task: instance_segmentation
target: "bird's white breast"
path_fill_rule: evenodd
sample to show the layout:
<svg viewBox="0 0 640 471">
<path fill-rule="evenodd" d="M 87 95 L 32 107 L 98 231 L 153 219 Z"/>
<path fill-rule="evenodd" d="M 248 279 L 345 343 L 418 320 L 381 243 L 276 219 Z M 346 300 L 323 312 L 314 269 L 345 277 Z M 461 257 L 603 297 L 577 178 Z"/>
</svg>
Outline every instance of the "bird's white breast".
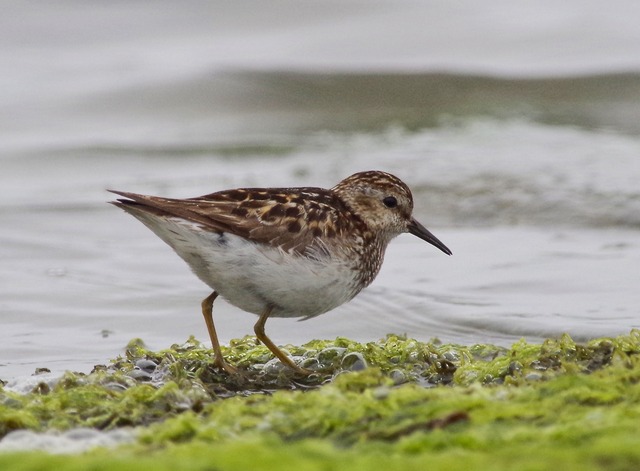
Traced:
<svg viewBox="0 0 640 471">
<path fill-rule="evenodd" d="M 226 233 L 220 234 L 204 230 L 198 225 L 179 218 L 167 218 L 148 215 L 142 221 L 167 243 L 186 261 L 197 276 L 229 302 L 243 310 L 260 315 L 268 306 L 273 306 L 272 317 L 312 317 L 328 311 L 348 301 L 360 291 L 352 261 L 337 258 L 327 254 L 312 258 L 286 252 L 279 248 L 253 242 L 241 237 Z"/>
</svg>

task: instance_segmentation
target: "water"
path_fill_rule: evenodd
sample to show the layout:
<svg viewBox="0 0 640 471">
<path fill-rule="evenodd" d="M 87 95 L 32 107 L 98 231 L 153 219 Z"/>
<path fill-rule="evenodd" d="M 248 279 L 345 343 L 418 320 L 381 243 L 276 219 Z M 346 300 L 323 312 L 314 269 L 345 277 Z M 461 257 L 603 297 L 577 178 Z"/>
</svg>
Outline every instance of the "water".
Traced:
<svg viewBox="0 0 640 471">
<path fill-rule="evenodd" d="M 141 336 L 151 348 L 164 348 L 193 334 L 204 342 L 207 338 L 198 303 L 209 293 L 174 253 L 137 221 L 108 204 L 106 187 L 182 198 L 237 186 L 331 186 L 353 172 L 374 168 L 395 173 L 411 185 L 416 201 L 416 216 L 455 252 L 451 258 L 407 234 L 392 243 L 379 279 L 351 303 L 310 321 L 270 320 L 266 330 L 278 344 L 344 336 L 367 342 L 393 332 L 460 343 L 491 342 L 506 345 L 522 337 L 533 341 L 567 332 L 579 339 L 623 333 L 640 326 L 640 189 L 640 31 L 636 26 L 640 5 L 630 1 L 613 2 L 602 12 L 600 2 L 494 2 L 491 7 L 466 1 L 453 5 L 436 2 L 347 2 L 299 3 L 282 0 L 265 8 L 261 2 L 189 2 L 175 10 L 172 3 L 22 2 L 7 7 L 0 21 L 0 104 L 0 379 L 18 380 L 38 368 L 86 370 L 119 354 L 130 339 Z M 214 312 L 222 341 L 251 333 L 256 318 L 219 301 Z"/>
</svg>

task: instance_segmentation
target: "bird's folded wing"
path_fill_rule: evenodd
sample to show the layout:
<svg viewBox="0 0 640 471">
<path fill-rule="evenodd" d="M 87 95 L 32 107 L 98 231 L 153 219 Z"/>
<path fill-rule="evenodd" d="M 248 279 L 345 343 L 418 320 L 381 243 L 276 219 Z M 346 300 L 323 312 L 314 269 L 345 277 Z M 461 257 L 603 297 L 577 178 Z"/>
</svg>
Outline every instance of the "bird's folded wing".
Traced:
<svg viewBox="0 0 640 471">
<path fill-rule="evenodd" d="M 308 189 L 303 193 L 290 189 L 235 189 L 189 199 L 173 199 L 113 190 L 110 191 L 126 198 L 113 203 L 120 207 L 145 211 L 160 216 L 181 218 L 200 225 L 204 228 L 217 232 L 233 234 L 260 243 L 266 244 L 303 255 L 315 252 L 325 244 L 320 240 L 327 240 L 344 235 L 348 225 L 355 222 L 351 219 L 345 217 L 344 211 L 339 211 L 335 208 L 344 209 L 335 196 L 322 189 Z"/>
</svg>

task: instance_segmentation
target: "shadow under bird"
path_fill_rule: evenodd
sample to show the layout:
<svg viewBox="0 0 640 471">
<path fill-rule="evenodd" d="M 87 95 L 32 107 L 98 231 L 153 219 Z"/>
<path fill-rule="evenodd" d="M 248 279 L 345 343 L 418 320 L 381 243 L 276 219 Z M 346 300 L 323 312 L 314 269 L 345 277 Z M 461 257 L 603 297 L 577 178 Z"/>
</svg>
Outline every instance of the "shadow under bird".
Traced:
<svg viewBox="0 0 640 471">
<path fill-rule="evenodd" d="M 235 373 L 237 369 L 224 361 L 212 317 L 212 305 L 219 295 L 238 308 L 260 316 L 254 328 L 256 336 L 278 359 L 298 373 L 306 375 L 311 371 L 299 366 L 274 344 L 264 331 L 268 317 L 298 317 L 311 318 L 331 310 L 350 300 L 373 281 L 380 270 L 387 244 L 399 234 L 410 233 L 433 245 L 448 255 L 453 254 L 438 238 L 412 217 L 413 200 L 410 188 L 397 177 L 381 171 L 366 171 L 349 176 L 330 189 L 310 187 L 288 188 L 244 188 L 227 190 L 189 199 L 173 199 L 113 190 L 108 190 L 123 197 L 112 203 L 137 218 L 173 249 L 191 268 L 196 275 L 214 291 L 202 301 L 202 310 L 215 355 L 214 364 L 229 373 Z"/>
</svg>

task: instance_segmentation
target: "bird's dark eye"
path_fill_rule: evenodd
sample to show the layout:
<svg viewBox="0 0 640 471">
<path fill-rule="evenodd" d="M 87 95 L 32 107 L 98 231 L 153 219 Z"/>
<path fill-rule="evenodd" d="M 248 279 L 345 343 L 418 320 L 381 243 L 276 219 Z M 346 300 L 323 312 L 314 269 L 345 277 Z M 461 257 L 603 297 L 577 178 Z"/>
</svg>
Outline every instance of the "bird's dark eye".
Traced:
<svg viewBox="0 0 640 471">
<path fill-rule="evenodd" d="M 386 196 L 382 201 L 385 206 L 389 208 L 395 208 L 397 205 L 397 200 L 395 197 L 391 196 Z"/>
</svg>

